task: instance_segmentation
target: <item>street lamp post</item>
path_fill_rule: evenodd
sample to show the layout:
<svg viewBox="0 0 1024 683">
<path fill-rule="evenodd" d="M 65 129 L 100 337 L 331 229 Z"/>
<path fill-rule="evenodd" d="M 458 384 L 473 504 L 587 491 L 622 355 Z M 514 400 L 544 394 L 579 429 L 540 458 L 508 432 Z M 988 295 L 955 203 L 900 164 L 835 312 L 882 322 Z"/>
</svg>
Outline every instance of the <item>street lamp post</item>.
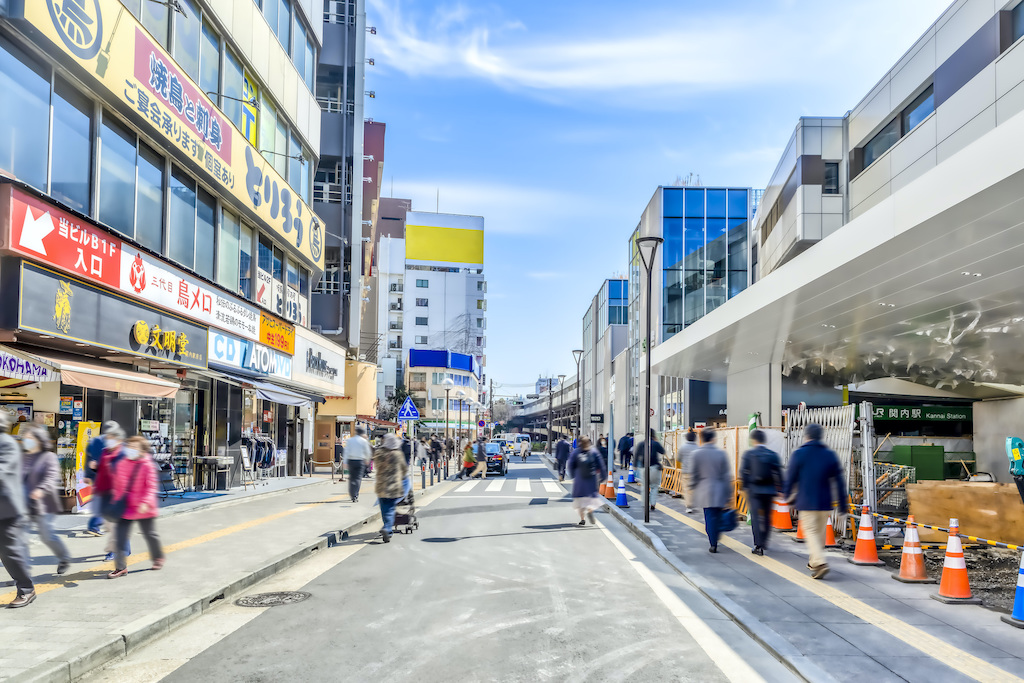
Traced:
<svg viewBox="0 0 1024 683">
<path fill-rule="evenodd" d="M 454 384 L 454 382 L 451 377 L 446 377 L 441 384 L 444 386 L 446 396 L 445 399 L 445 431 L 444 429 L 445 437 L 445 454 L 447 458 L 447 451 L 449 435 L 449 410 L 450 404 L 449 393 Z"/>
<path fill-rule="evenodd" d="M 573 356 L 576 364 L 577 373 L 576 398 L 576 422 L 575 437 L 578 446 L 578 439 L 581 432 L 582 426 L 580 391 L 580 361 L 584 351 L 578 349 L 572 351 Z"/>
<path fill-rule="evenodd" d="M 564 380 L 567 375 L 561 374 L 559 376 L 558 374 L 559 384 L 560 408 L 562 408 L 564 403 Z"/>
<path fill-rule="evenodd" d="M 459 422 L 456 439 L 457 441 L 461 441 L 462 419 L 462 411 L 464 400 L 465 395 L 466 395 L 464 390 L 459 390 L 457 393 L 460 402 L 459 409 Z"/>
<path fill-rule="evenodd" d="M 645 340 L 646 350 L 646 363 L 644 404 L 644 430 L 643 435 L 645 447 L 643 489 L 644 523 L 650 522 L 650 468 L 652 445 L 650 421 L 652 412 L 650 391 L 651 381 L 651 355 L 652 351 L 651 324 L 652 274 L 656 251 L 659 245 L 664 241 L 662 237 L 651 236 L 637 238 L 635 242 L 645 269 L 646 277 L 646 336 Z"/>
<path fill-rule="evenodd" d="M 551 379 L 549 376 L 548 381 L 548 386 L 549 404 L 547 420 L 547 446 L 546 450 L 549 456 L 552 452 L 552 417 L 553 395 L 553 388 L 551 385 Z"/>
</svg>

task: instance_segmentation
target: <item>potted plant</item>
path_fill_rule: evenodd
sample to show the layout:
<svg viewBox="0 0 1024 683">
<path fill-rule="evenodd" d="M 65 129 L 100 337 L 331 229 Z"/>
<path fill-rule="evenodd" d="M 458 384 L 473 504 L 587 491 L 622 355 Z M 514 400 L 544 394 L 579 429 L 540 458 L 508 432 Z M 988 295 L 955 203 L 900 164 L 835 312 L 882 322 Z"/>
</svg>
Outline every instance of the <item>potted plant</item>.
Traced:
<svg viewBox="0 0 1024 683">
<path fill-rule="evenodd" d="M 65 512 L 71 512 L 77 503 L 77 461 L 76 456 L 72 455 L 63 457 L 59 459 L 63 492 L 61 496 L 61 502 Z"/>
</svg>

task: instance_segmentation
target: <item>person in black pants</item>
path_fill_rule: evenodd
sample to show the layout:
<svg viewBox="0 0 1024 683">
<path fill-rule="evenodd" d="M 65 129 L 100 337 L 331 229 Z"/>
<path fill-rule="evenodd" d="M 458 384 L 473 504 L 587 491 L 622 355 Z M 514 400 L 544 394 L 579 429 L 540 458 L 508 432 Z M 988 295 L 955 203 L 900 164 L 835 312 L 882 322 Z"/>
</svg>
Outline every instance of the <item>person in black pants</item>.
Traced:
<svg viewBox="0 0 1024 683">
<path fill-rule="evenodd" d="M 628 469 L 632 459 L 632 451 L 634 443 L 633 435 L 632 433 L 628 433 L 621 437 L 618 443 L 618 448 L 620 456 L 621 466 L 624 470 Z"/>
<path fill-rule="evenodd" d="M 762 430 L 756 429 L 751 432 L 749 437 L 752 447 L 742 455 L 740 471 L 741 483 L 746 495 L 751 522 L 754 542 L 753 554 L 763 555 L 768 544 L 771 527 L 771 513 L 773 501 L 782 487 L 782 469 L 779 455 L 765 446 L 766 435 Z"/>
<path fill-rule="evenodd" d="M 571 449 L 569 443 L 563 435 L 556 443 L 556 458 L 559 477 L 559 481 L 564 481 L 567 463 L 569 458 Z"/>
<path fill-rule="evenodd" d="M 28 520 L 21 466 L 22 455 L 19 446 L 10 434 L 10 414 L 5 410 L 0 409 L 0 562 L 14 581 L 17 597 L 6 607 L 16 608 L 25 607 L 37 598 L 31 574 L 31 562 L 25 537 Z"/>
</svg>

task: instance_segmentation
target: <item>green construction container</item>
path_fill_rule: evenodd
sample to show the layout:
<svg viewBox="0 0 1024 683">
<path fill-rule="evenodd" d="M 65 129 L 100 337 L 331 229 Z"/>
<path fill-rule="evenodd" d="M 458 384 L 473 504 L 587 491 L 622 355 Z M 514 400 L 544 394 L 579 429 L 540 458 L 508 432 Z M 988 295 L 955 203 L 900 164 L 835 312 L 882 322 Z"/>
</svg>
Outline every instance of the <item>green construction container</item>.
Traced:
<svg viewBox="0 0 1024 683">
<path fill-rule="evenodd" d="M 925 446 L 909 445 L 894 445 L 891 452 L 891 461 L 896 464 L 912 466 L 916 469 L 916 481 L 931 480 L 945 480 L 945 458 L 944 447 L 940 445 Z"/>
</svg>

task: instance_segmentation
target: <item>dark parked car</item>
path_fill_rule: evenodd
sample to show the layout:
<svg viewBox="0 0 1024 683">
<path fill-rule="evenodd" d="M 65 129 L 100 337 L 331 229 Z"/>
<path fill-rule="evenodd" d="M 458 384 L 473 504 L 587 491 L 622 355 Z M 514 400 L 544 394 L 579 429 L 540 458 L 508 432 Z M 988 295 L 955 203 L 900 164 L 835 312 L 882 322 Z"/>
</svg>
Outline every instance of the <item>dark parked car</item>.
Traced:
<svg viewBox="0 0 1024 683">
<path fill-rule="evenodd" d="M 496 471 L 503 476 L 507 475 L 509 458 L 503 451 L 501 444 L 494 442 L 487 442 L 485 445 L 485 451 L 487 458 L 487 472 Z"/>
</svg>

